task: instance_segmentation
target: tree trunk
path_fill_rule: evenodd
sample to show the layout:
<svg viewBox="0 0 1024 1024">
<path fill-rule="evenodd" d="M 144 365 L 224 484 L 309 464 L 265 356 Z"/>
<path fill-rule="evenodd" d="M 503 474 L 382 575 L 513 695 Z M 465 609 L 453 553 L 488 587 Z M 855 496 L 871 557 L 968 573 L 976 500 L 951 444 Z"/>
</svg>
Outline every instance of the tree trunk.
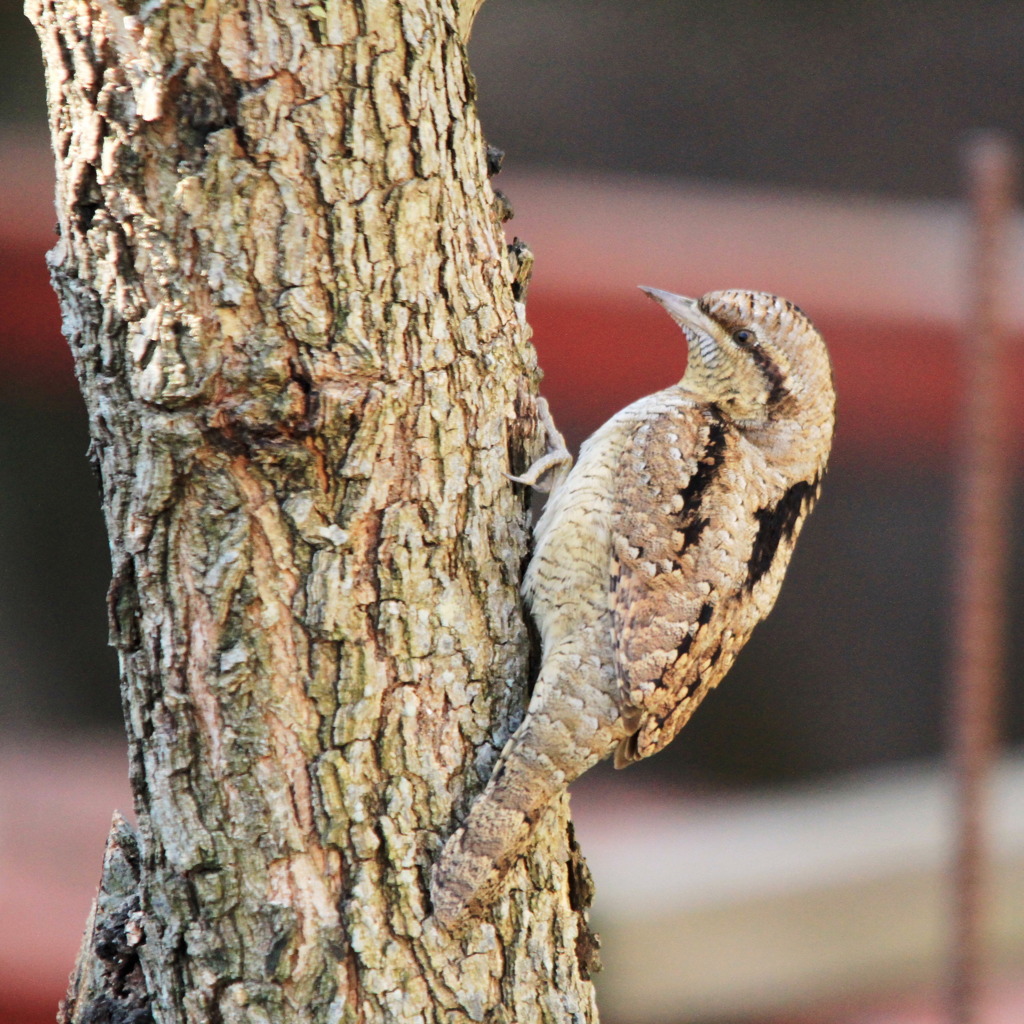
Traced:
<svg viewBox="0 0 1024 1024">
<path fill-rule="evenodd" d="M 139 835 L 116 820 L 105 860 L 104 880 L 63 1020 L 198 1022 L 585 1021 L 596 1019 L 588 971 L 591 942 L 583 917 L 587 884 L 560 798 L 502 900 L 463 933 L 452 936 L 431 919 L 426 893 L 433 856 L 459 821 L 523 711 L 529 647 L 517 588 L 527 545 L 526 495 L 506 479 L 537 455 L 535 360 L 495 211 L 463 42 L 477 4 L 437 0 L 203 0 L 28 0 L 46 59 L 61 233 L 51 267 L 88 412 L 114 567 L 109 599 L 112 639 L 119 651 Z"/>
</svg>

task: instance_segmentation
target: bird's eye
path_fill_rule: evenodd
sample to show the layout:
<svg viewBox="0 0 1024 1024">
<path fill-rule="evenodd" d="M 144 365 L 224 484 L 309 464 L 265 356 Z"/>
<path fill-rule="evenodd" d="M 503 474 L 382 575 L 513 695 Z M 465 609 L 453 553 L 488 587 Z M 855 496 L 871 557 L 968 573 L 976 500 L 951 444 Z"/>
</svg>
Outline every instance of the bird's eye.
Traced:
<svg viewBox="0 0 1024 1024">
<path fill-rule="evenodd" d="M 744 346 L 749 345 L 754 341 L 754 336 L 752 332 L 745 329 L 741 329 L 733 334 L 733 340 L 739 345 Z"/>
</svg>

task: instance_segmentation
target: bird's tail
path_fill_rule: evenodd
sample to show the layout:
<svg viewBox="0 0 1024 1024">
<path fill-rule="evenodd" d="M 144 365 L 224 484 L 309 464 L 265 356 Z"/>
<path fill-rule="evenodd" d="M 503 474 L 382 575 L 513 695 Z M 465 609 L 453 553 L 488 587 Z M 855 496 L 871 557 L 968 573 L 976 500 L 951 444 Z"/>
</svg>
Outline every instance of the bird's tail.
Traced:
<svg viewBox="0 0 1024 1024">
<path fill-rule="evenodd" d="M 619 712 L 606 679 L 600 687 L 579 680 L 579 658 L 568 673 L 558 671 L 558 659 L 546 659 L 527 715 L 506 746 L 485 789 L 474 802 L 463 825 L 448 840 L 434 868 L 430 892 L 435 916 L 450 928 L 490 902 L 513 861 L 526 849 L 539 819 L 554 797 L 586 770 L 609 754 L 624 735 Z M 549 685 L 552 675 L 559 686 Z"/>
</svg>

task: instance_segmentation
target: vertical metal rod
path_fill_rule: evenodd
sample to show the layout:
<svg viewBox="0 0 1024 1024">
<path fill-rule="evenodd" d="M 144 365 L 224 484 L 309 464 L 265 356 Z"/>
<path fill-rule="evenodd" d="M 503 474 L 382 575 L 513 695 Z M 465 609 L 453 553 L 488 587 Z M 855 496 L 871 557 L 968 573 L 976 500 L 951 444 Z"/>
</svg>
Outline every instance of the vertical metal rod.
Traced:
<svg viewBox="0 0 1024 1024">
<path fill-rule="evenodd" d="M 956 849 L 953 870 L 953 945 L 949 993 L 950 1024 L 980 1024 L 985 937 L 987 788 L 997 745 L 997 717 L 1003 670 L 1006 567 L 1010 471 L 1006 398 L 1007 268 L 1008 239 L 1013 210 L 1016 155 L 1007 138 L 987 133 L 973 138 L 966 151 L 974 239 L 971 273 L 972 296 L 964 343 L 963 410 L 954 470 L 958 486 L 955 529 L 956 556 L 953 633 L 952 751 L 956 807 Z"/>
</svg>

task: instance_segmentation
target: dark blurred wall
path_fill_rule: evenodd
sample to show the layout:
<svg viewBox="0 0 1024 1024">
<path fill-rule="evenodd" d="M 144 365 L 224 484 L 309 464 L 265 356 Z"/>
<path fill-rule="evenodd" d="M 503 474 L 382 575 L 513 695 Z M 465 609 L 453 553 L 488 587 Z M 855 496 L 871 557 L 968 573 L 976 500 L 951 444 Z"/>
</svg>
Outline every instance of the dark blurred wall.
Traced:
<svg viewBox="0 0 1024 1024">
<path fill-rule="evenodd" d="M 956 141 L 965 132 L 983 125 L 1019 133 L 1024 122 L 1024 4 L 1007 2 L 796 0 L 487 0 L 479 16 L 470 47 L 486 134 L 516 161 L 578 169 L 595 168 L 825 191 L 852 191 L 909 197 L 958 195 L 960 185 Z"/>
<path fill-rule="evenodd" d="M 7 130 L 14 126 L 26 126 L 45 130 L 46 121 L 45 96 L 41 58 L 34 30 L 22 12 L 22 4 L 16 0 L 0 0 L 0 73 L 2 84 L 0 91 L 0 128 Z"/>
<path fill-rule="evenodd" d="M 0 723 L 9 728 L 78 729 L 120 725 L 116 656 L 106 645 L 105 595 L 110 565 L 100 510 L 98 484 L 84 455 L 88 443 L 84 410 L 75 395 L 16 394 L 0 385 Z"/>
</svg>

